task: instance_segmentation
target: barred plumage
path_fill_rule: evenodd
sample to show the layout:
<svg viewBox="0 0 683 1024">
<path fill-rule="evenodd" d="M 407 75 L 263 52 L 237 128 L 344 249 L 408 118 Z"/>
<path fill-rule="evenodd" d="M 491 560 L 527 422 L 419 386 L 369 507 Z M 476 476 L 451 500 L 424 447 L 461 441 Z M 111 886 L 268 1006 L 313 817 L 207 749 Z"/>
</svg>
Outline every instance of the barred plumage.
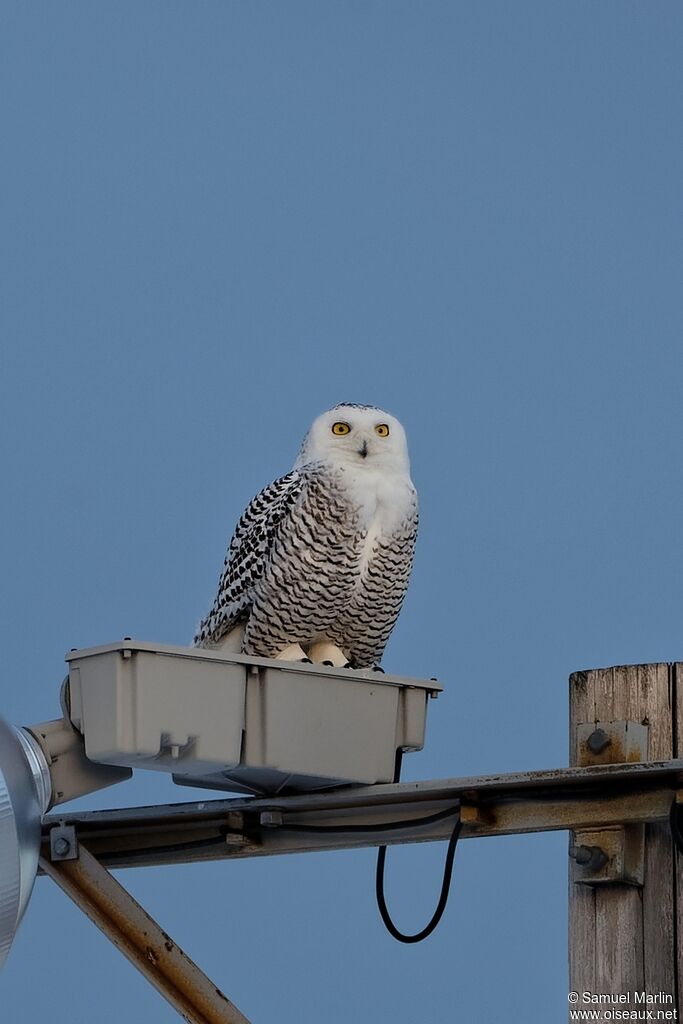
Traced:
<svg viewBox="0 0 683 1024">
<path fill-rule="evenodd" d="M 293 470 L 268 486 L 251 501 L 238 522 L 227 553 L 214 605 L 199 627 L 194 642 L 200 646 L 217 646 L 265 657 L 302 658 L 362 668 L 378 664 L 401 607 L 410 575 L 417 529 L 417 496 L 410 477 L 404 430 L 396 419 L 376 407 L 343 404 L 319 416 L 306 436 Z"/>
</svg>

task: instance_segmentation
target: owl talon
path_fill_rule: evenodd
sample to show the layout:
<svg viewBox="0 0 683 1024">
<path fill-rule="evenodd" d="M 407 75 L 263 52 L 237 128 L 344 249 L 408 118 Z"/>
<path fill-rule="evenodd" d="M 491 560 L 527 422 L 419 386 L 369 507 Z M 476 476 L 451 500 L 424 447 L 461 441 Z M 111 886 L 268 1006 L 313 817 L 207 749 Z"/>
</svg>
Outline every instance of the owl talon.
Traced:
<svg viewBox="0 0 683 1024">
<path fill-rule="evenodd" d="M 346 669 L 353 669 L 354 667 L 352 663 L 353 662 L 347 661 L 342 667 Z"/>
<path fill-rule="evenodd" d="M 378 672 L 382 674 L 385 674 L 384 669 L 379 665 L 373 665 L 372 667 L 372 671 Z"/>
<path fill-rule="evenodd" d="M 339 647 L 332 643 L 325 641 L 317 641 L 308 647 L 308 655 L 314 663 L 319 663 L 327 666 L 338 667 L 342 667 L 347 659 Z"/>
<path fill-rule="evenodd" d="M 301 659 L 300 658 L 300 663 L 308 664 L 312 664 L 311 658 L 305 657 Z"/>
</svg>

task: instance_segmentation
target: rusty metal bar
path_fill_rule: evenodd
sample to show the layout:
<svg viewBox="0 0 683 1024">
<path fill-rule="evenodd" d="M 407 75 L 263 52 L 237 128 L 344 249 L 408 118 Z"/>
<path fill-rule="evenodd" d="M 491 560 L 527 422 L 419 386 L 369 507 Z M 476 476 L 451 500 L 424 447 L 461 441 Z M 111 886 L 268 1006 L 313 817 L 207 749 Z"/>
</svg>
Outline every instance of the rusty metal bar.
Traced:
<svg viewBox="0 0 683 1024">
<path fill-rule="evenodd" d="M 418 823 L 422 817 L 462 806 L 463 838 L 665 821 L 675 794 L 683 785 L 683 760 L 642 764 L 612 765 L 447 780 L 347 788 L 329 792 L 280 797 L 223 800 L 48 817 L 44 825 L 44 842 L 58 823 L 73 825 L 92 853 L 104 863 L 118 867 L 154 865 L 440 840 L 449 837 L 454 819 L 450 817 L 427 825 Z M 415 819 L 415 824 L 394 831 L 372 830 L 372 825 Z"/>
<path fill-rule="evenodd" d="M 170 938 L 134 899 L 80 842 L 77 859 L 52 861 L 46 856 L 41 857 L 40 864 L 44 873 L 48 874 L 146 978 L 190 1024 L 249 1024 L 247 1019 Z"/>
</svg>

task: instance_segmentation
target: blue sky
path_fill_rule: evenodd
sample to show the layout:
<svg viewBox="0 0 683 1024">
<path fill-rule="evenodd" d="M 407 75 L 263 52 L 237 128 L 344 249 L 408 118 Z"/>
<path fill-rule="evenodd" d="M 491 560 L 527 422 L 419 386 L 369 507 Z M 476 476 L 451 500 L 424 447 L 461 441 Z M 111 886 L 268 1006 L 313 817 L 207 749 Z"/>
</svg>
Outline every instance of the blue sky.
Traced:
<svg viewBox="0 0 683 1024">
<path fill-rule="evenodd" d="M 1 247 L 2 642 L 5 653 L 1 713 L 17 725 L 56 717 L 64 651 L 122 637 L 184 643 L 209 605 L 233 522 L 254 492 L 290 467 L 309 421 L 336 401 L 374 402 L 405 423 L 423 512 L 414 581 L 384 662 L 395 673 L 440 677 L 446 692 L 430 709 L 426 749 L 405 759 L 404 778 L 430 778 L 559 766 L 567 761 L 567 675 L 576 668 L 681 658 L 681 484 L 683 8 L 675 2 L 297 2 L 64 2 L 5 3 L 0 13 Z M 384 932 L 374 905 L 372 850 L 121 873 L 122 881 L 253 1022 L 466 1021 L 563 1020 L 566 1006 L 566 835 L 465 841 L 457 852 L 450 906 L 437 932 L 420 947 L 400 947 Z M 50 882 L 40 879 L 0 984 L 7 1021 L 171 1023 L 176 1015 Z M 435 904 L 445 847 L 440 844 L 389 851 L 388 895 L 399 927 L 419 929 Z M 152 773 L 82 802 L 100 807 L 187 799 L 187 792 Z"/>
</svg>

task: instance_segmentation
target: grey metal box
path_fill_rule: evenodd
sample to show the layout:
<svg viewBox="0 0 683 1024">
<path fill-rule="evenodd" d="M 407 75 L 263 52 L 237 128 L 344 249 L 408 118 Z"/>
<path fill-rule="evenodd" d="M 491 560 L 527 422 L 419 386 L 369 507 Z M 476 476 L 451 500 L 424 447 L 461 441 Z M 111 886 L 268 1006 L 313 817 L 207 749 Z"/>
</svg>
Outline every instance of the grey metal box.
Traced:
<svg viewBox="0 0 683 1024">
<path fill-rule="evenodd" d="M 442 689 L 435 680 L 421 681 L 377 673 L 286 662 L 243 655 L 125 640 L 114 644 L 69 652 L 70 718 L 84 736 L 86 755 L 95 762 L 171 772 L 179 784 L 262 793 L 309 790 L 347 783 L 375 783 L 392 781 L 396 749 L 417 750 L 423 747 L 427 700 Z"/>
</svg>

